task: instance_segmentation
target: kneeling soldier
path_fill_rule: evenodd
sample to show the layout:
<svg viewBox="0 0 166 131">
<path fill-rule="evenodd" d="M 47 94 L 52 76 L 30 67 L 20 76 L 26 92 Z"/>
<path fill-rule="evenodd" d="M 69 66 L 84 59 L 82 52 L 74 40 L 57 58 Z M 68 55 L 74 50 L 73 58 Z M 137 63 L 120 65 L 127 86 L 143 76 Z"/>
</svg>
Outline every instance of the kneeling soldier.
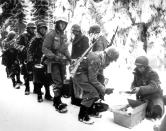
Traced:
<svg viewBox="0 0 166 131">
<path fill-rule="evenodd" d="M 100 70 L 105 68 L 106 67 L 112 62 L 117 60 L 119 56 L 119 54 L 114 48 L 110 47 L 111 48 L 107 48 L 103 51 L 90 52 L 87 57 L 87 58 L 83 60 L 77 70 L 76 74 L 73 79 L 73 85 L 75 97 L 81 99 L 81 103 L 80 110 L 78 116 L 78 120 L 85 123 L 92 123 L 92 122 L 89 117 L 91 108 L 93 108 L 93 104 L 100 99 L 104 99 L 104 95 L 107 94 L 111 93 L 110 92 L 109 88 L 106 89 L 104 85 L 100 82 L 98 81 L 97 77 L 100 72 Z"/>
</svg>

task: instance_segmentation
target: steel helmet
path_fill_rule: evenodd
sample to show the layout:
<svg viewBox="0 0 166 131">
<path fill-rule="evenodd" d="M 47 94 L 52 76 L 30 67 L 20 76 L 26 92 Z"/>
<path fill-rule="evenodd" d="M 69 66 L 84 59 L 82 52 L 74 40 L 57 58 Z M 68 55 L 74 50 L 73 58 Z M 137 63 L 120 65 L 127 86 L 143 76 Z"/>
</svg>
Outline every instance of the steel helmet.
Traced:
<svg viewBox="0 0 166 131">
<path fill-rule="evenodd" d="M 11 40 L 16 36 L 16 32 L 12 31 L 10 31 L 7 36 L 7 41 Z"/>
<path fill-rule="evenodd" d="M 149 61 L 147 57 L 145 56 L 140 56 L 136 58 L 135 63 L 136 67 L 138 65 L 148 66 L 149 65 Z"/>
<path fill-rule="evenodd" d="M 45 22 L 41 22 L 37 23 L 37 28 L 39 28 L 43 27 L 47 28 L 47 26 Z"/>
<path fill-rule="evenodd" d="M 9 32 L 7 37 L 10 38 L 14 38 L 16 36 L 16 32 L 12 31 Z"/>
<path fill-rule="evenodd" d="M 96 34 L 101 32 L 99 31 L 101 31 L 99 26 L 98 25 L 94 25 L 92 26 L 91 26 L 89 30 L 89 34 L 93 33 Z"/>
<path fill-rule="evenodd" d="M 79 25 L 75 24 L 72 26 L 72 31 L 81 31 L 81 29 Z"/>
<path fill-rule="evenodd" d="M 27 26 L 27 28 L 36 28 L 35 24 L 33 23 L 28 23 Z"/>
<path fill-rule="evenodd" d="M 68 21 L 66 17 L 58 17 L 54 20 L 56 21 L 54 22 L 63 21 L 67 23 L 68 23 Z"/>
<path fill-rule="evenodd" d="M 106 55 L 110 58 L 108 59 L 115 60 L 116 61 L 119 57 L 119 53 L 116 49 L 112 47 L 109 47 L 105 49 L 105 51 Z"/>
</svg>

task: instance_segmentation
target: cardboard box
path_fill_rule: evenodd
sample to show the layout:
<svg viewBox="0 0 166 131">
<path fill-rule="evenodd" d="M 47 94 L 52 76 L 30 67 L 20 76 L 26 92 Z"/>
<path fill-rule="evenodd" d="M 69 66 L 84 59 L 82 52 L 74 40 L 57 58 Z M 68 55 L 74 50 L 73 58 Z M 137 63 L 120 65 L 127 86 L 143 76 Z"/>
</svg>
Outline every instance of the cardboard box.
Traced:
<svg viewBox="0 0 166 131">
<path fill-rule="evenodd" d="M 113 110 L 114 118 L 114 122 L 120 125 L 128 128 L 132 128 L 133 127 L 142 121 L 145 117 L 145 110 L 146 112 L 147 103 L 142 103 L 144 102 L 134 100 L 128 99 L 129 104 L 124 107 L 119 109 Z M 126 108 L 128 108 L 130 107 L 130 109 L 133 109 L 129 111 L 126 110 Z"/>
</svg>

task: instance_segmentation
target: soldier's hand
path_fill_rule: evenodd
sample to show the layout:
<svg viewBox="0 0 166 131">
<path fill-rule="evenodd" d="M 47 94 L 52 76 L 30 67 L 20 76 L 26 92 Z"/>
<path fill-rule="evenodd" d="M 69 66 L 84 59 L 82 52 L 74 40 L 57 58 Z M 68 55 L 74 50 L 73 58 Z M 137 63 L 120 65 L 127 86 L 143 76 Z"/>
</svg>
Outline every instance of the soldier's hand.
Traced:
<svg viewBox="0 0 166 131">
<path fill-rule="evenodd" d="M 99 95 L 101 100 L 104 100 L 104 95 L 101 94 Z"/>
<path fill-rule="evenodd" d="M 101 90 L 99 94 L 100 98 L 100 99 L 104 100 L 105 91 L 103 91 Z"/>
<path fill-rule="evenodd" d="M 106 88 L 105 93 L 106 94 L 108 95 L 114 92 L 112 91 L 115 89 L 111 88 Z"/>
<path fill-rule="evenodd" d="M 134 87 L 132 91 L 132 92 L 137 93 L 139 92 L 140 88 L 141 87 Z"/>
</svg>

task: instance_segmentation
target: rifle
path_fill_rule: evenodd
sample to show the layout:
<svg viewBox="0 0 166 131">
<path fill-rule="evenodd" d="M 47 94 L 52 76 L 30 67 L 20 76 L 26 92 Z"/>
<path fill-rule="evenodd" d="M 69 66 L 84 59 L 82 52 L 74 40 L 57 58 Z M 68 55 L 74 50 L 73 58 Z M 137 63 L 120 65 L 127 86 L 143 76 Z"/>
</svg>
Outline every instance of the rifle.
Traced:
<svg viewBox="0 0 166 131">
<path fill-rule="evenodd" d="M 137 93 L 133 90 L 131 91 L 122 91 L 118 92 L 121 94 L 122 93 L 129 94 L 133 94 Z"/>
<path fill-rule="evenodd" d="M 114 40 L 119 27 L 117 26 L 116 30 L 113 36 L 112 36 L 110 44 L 107 46 L 107 48 L 111 46 L 112 46 Z"/>
<path fill-rule="evenodd" d="M 93 47 L 95 44 L 97 40 L 91 44 L 87 50 L 83 53 L 81 57 L 74 62 L 71 66 L 71 70 L 70 72 L 72 79 L 74 77 L 78 68 L 80 64 L 84 58 L 89 52 Z M 72 67 L 73 67 L 73 68 L 72 69 Z"/>
</svg>

